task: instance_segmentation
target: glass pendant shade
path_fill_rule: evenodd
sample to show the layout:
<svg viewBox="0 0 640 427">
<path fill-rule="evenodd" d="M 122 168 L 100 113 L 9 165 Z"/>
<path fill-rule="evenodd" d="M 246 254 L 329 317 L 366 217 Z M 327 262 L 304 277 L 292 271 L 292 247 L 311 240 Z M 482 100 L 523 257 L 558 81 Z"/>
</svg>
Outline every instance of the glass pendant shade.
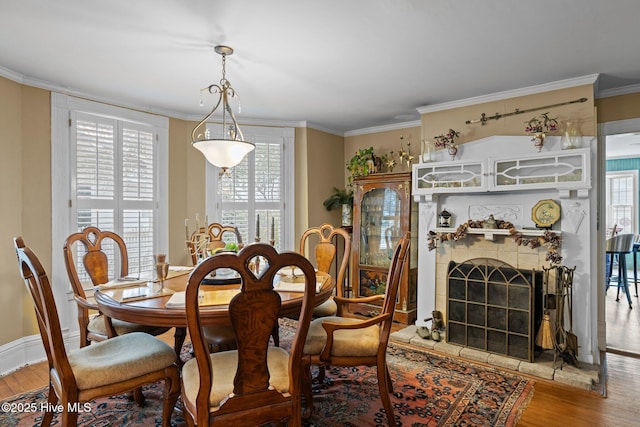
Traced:
<svg viewBox="0 0 640 427">
<path fill-rule="evenodd" d="M 208 162 L 224 170 L 235 166 L 241 162 L 245 156 L 255 148 L 254 144 L 244 141 L 240 141 L 228 139 L 207 139 L 192 142 L 193 147 L 203 153 Z"/>
</svg>

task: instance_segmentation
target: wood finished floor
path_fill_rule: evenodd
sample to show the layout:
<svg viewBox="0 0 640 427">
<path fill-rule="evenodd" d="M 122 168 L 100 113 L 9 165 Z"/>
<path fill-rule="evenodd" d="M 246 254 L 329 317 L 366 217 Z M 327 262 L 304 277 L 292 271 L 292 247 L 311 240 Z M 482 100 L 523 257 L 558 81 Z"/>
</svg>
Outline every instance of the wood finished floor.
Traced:
<svg viewBox="0 0 640 427">
<path fill-rule="evenodd" d="M 616 301 L 617 292 L 617 288 L 611 286 L 606 295 L 607 348 L 609 352 L 630 353 L 640 355 L 640 298 L 635 296 L 635 289 L 632 284 L 630 287 L 630 293 L 633 309 L 630 309 L 624 292 L 620 291 L 619 301 Z M 629 277 L 633 277 L 633 272 L 629 271 Z"/>
<path fill-rule="evenodd" d="M 606 368 L 607 394 L 606 398 L 597 393 L 584 391 L 550 381 L 535 378 L 535 391 L 529 406 L 524 412 L 517 426 L 538 426 L 542 427 L 555 426 L 627 426 L 640 424 L 640 407 L 632 403 L 633 392 L 640 389 L 640 359 L 617 354 L 606 353 Z M 13 373 L 0 378 L 0 400 L 28 391 L 46 386 L 48 382 L 47 364 L 43 362 L 25 367 Z M 172 330 L 160 337 L 169 343 L 173 342 Z"/>
</svg>

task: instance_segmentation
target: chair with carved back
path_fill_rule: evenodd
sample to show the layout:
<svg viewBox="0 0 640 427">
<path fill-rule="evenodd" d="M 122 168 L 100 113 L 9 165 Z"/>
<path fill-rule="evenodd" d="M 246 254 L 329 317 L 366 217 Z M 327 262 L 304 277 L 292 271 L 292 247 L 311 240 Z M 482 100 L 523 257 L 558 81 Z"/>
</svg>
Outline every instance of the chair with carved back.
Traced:
<svg viewBox="0 0 640 427">
<path fill-rule="evenodd" d="M 102 245 L 107 241 L 113 242 L 114 256 L 117 251 L 120 255 L 120 274 L 116 278 L 128 276 L 128 254 L 125 242 L 118 234 L 110 231 L 103 231 L 96 227 L 88 227 L 81 231 L 70 235 L 65 241 L 63 248 L 66 269 L 74 294 L 74 298 L 78 307 L 78 319 L 80 335 L 80 347 L 88 346 L 91 341 L 102 341 L 113 336 L 133 332 L 144 332 L 154 335 L 158 335 L 166 332 L 168 328 L 143 325 L 107 318 L 99 313 L 99 309 L 96 303 L 88 299 L 78 273 L 76 262 L 78 245 L 82 245 L 85 253 L 82 263 L 86 272 L 94 286 L 109 282 L 109 259 Z M 99 314 L 93 315 L 94 311 Z"/>
<path fill-rule="evenodd" d="M 208 258 L 199 264 L 190 275 L 186 290 L 185 300 L 188 331 L 192 341 L 195 357 L 184 364 L 182 371 L 182 401 L 187 424 L 200 426 L 217 425 L 259 425 L 270 423 L 281 425 L 286 421 L 288 426 L 301 426 L 301 367 L 302 350 L 311 318 L 315 295 L 316 275 L 312 264 L 300 254 L 289 252 L 278 254 L 273 247 L 265 243 L 256 243 L 245 247 L 238 253 L 222 253 Z M 210 354 L 208 344 L 203 335 L 198 300 L 203 279 L 217 268 L 230 268 L 238 272 L 242 283 L 238 293 L 231 300 L 228 305 L 230 323 L 237 337 L 238 349 Z M 305 289 L 297 329 L 289 352 L 279 347 L 269 345 L 271 333 L 281 309 L 281 301 L 279 293 L 273 289 L 274 277 L 281 269 L 295 266 L 301 269 L 305 278 Z M 267 262 L 257 278 L 250 266 L 258 256 Z"/>
<path fill-rule="evenodd" d="M 22 237 L 15 237 L 14 241 L 20 273 L 32 297 L 38 325 L 47 357 L 49 372 L 48 408 L 41 421 L 41 426 L 49 426 L 55 414 L 54 409 L 59 401 L 62 409 L 61 426 L 76 426 L 78 413 L 73 410 L 73 406 L 92 401 L 94 398 L 116 395 L 138 389 L 144 385 L 164 380 L 163 426 L 169 426 L 171 415 L 180 393 L 180 375 L 177 363 L 177 357 L 173 348 L 161 340 L 145 333 L 136 332 L 116 337 L 68 352 L 65 347 L 59 319 L 53 294 L 48 277 L 36 255 L 24 243 Z M 144 404 L 142 393 L 134 395 L 138 404 Z"/>
<path fill-rule="evenodd" d="M 213 326 L 204 326 L 204 336 L 209 345 L 210 352 L 232 350 L 237 349 L 235 335 L 231 327 L 224 325 L 217 325 Z M 236 226 L 222 225 L 218 223 L 210 223 L 206 230 L 206 247 L 208 252 L 218 249 L 222 249 L 226 247 L 226 243 L 224 239 L 225 235 L 233 234 L 233 239 L 239 248 L 243 247 L 242 238 Z M 194 264 L 196 266 L 197 259 Z"/>
<path fill-rule="evenodd" d="M 234 235 L 235 243 L 239 249 L 243 247 L 243 243 L 241 235 L 237 227 L 228 225 L 224 225 L 217 223 L 211 223 L 207 228 L 207 233 L 209 240 L 208 249 L 212 250 L 225 247 L 226 243 L 224 239 L 225 235 L 230 234 Z"/>
<path fill-rule="evenodd" d="M 337 272 L 335 294 L 340 297 L 344 297 L 344 283 L 351 252 L 351 239 L 349 233 L 341 228 L 335 228 L 329 224 L 322 224 L 321 226 L 310 228 L 303 233 L 300 240 L 300 248 L 299 252 L 310 260 L 316 267 L 318 271 L 330 274 L 331 267 L 338 255 L 338 249 L 340 248 L 342 252 L 342 257 L 338 265 Z M 314 317 L 322 317 L 335 315 L 337 311 L 337 306 L 332 297 L 325 302 L 314 309 L 313 314 Z M 313 253 L 313 257 L 307 256 L 307 252 Z M 341 236 L 340 241 L 338 237 Z"/>
<path fill-rule="evenodd" d="M 210 223 L 207 228 L 201 227 L 192 234 L 189 240 L 185 241 L 194 267 L 198 262 L 198 255 L 208 255 L 212 250 L 224 248 L 227 244 L 223 237 L 230 234 L 233 235 L 238 248 L 243 248 L 242 236 L 236 226 L 224 225 L 217 223 Z M 207 253 L 202 254 L 203 251 Z"/>
<path fill-rule="evenodd" d="M 407 260 L 411 234 L 407 233 L 400 240 L 394 250 L 388 272 L 385 294 L 358 298 L 347 298 L 335 297 L 338 308 L 337 316 L 320 318 L 312 321 L 304 348 L 303 365 L 303 392 L 306 404 L 305 417 L 310 417 L 313 411 L 310 367 L 313 365 L 321 367 L 332 366 L 375 366 L 377 370 L 378 385 L 381 399 L 387 416 L 388 425 L 396 426 L 393 410 L 389 395 L 392 391 L 392 385 L 386 362 L 386 350 L 392 325 L 398 289 Z M 371 303 L 377 301 L 382 301 L 380 314 L 368 319 L 362 319 L 351 317 L 343 317 L 345 306 L 352 303 L 365 302 Z"/>
</svg>

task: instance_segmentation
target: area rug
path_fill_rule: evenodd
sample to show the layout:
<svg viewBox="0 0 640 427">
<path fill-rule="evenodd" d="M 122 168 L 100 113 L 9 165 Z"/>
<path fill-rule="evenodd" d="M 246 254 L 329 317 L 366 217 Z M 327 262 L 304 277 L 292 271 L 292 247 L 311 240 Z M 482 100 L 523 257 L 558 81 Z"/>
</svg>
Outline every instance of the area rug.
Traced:
<svg viewBox="0 0 640 427">
<path fill-rule="evenodd" d="M 392 399 L 398 426 L 514 426 L 533 395 L 533 382 L 523 377 L 451 358 L 444 357 L 406 346 L 393 343 L 388 347 L 388 362 L 394 388 Z M 314 382 L 314 414 L 309 425 L 333 427 L 358 426 L 387 426 L 387 419 L 379 396 L 375 368 L 330 368 L 323 383 Z M 95 427 L 141 425 L 146 426 L 161 426 L 161 420 L 163 382 L 145 387 L 146 403 L 141 408 L 124 395 L 92 401 L 88 411 L 80 414 L 77 426 Z M 46 400 L 46 388 L 14 397 L 3 402 L 0 417 L 0 426 L 39 426 L 43 414 L 39 409 Z M 293 334 L 296 322 L 284 321 L 281 327 L 281 344 L 286 347 Z M 184 421 L 179 413 L 173 412 L 172 426 L 185 426 Z M 183 349 L 182 358 L 190 358 L 189 349 L 187 344 Z M 60 425 L 61 417 L 55 416 L 52 425 Z"/>
</svg>

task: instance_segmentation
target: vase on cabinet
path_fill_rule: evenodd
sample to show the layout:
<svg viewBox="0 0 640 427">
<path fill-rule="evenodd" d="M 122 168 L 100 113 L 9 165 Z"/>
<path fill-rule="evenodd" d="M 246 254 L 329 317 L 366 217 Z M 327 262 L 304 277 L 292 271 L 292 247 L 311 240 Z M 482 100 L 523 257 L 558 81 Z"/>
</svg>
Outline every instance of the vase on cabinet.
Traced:
<svg viewBox="0 0 640 427">
<path fill-rule="evenodd" d="M 563 127 L 563 131 L 561 139 L 561 148 L 564 150 L 570 149 L 581 148 L 582 146 L 582 136 L 579 130 L 578 121 L 573 120 L 569 120 L 564 122 Z"/>
<path fill-rule="evenodd" d="M 541 151 L 544 145 L 545 136 L 545 132 L 537 132 L 532 135 L 531 141 L 533 142 L 534 146 L 538 152 L 542 152 Z"/>
<path fill-rule="evenodd" d="M 421 147 L 422 151 L 421 156 L 421 160 L 423 163 L 432 162 L 434 161 L 435 146 L 435 142 L 425 139 L 423 139 Z"/>
<path fill-rule="evenodd" d="M 449 154 L 451 158 L 451 160 L 455 160 L 455 158 L 458 152 L 458 149 L 456 145 L 452 145 L 447 148 Z"/>
<path fill-rule="evenodd" d="M 342 204 L 341 207 L 341 223 L 343 227 L 346 226 L 351 226 L 352 224 L 352 215 L 353 211 L 352 206 L 351 204 Z"/>
</svg>

